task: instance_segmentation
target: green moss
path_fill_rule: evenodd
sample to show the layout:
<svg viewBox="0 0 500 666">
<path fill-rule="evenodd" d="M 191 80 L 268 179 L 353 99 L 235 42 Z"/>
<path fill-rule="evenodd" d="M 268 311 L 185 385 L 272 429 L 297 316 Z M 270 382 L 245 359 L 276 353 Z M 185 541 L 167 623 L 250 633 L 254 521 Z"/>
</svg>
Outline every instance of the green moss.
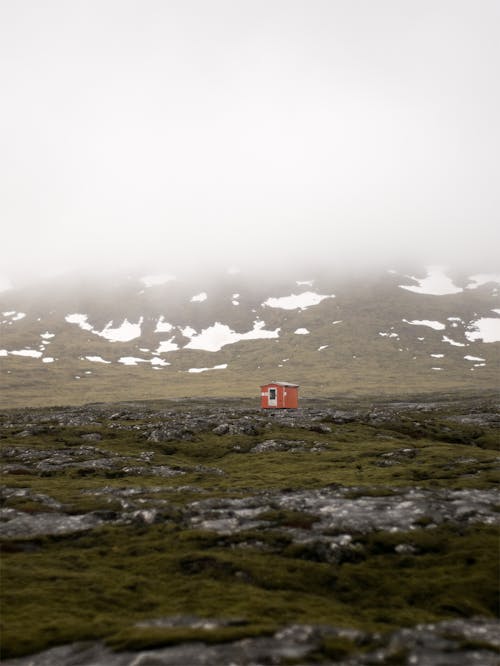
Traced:
<svg viewBox="0 0 500 666">
<path fill-rule="evenodd" d="M 270 510 L 260 514 L 255 518 L 258 520 L 264 520 L 280 526 L 287 527 L 305 529 L 307 530 L 311 528 L 314 523 L 318 521 L 317 517 L 306 512 L 287 510 Z"/>
<path fill-rule="evenodd" d="M 142 530 L 113 527 L 71 537 L 38 539 L 36 552 L 4 553 L 2 569 L 3 647 L 5 657 L 84 638 L 107 638 L 115 645 L 123 645 L 130 628 L 141 620 L 177 614 L 196 614 L 206 618 L 242 617 L 247 627 L 240 635 L 275 630 L 289 622 L 331 623 L 368 629 L 389 628 L 450 617 L 495 616 L 496 594 L 491 582 L 495 577 L 496 532 L 491 528 L 473 528 L 461 535 L 449 530 L 416 530 L 403 535 L 381 533 L 360 539 L 365 553 L 359 562 L 345 562 L 338 565 L 303 559 L 284 545 L 271 553 L 257 548 L 228 548 L 219 535 L 184 531 L 157 525 Z M 166 644 L 186 638 L 182 631 L 133 631 L 129 645 Z M 396 554 L 395 543 L 413 543 L 419 553 L 411 556 Z M 237 633 L 222 630 L 228 641 Z M 384 614 L 379 610 L 384 599 Z"/>
<path fill-rule="evenodd" d="M 268 634 L 291 622 L 328 624 L 380 631 L 453 617 L 494 616 L 497 612 L 495 585 L 498 554 L 496 529 L 484 526 L 425 529 L 432 519 L 423 515 L 418 528 L 403 534 L 383 532 L 354 536 L 353 549 L 345 549 L 335 564 L 316 543 L 293 544 L 289 528 L 312 529 L 316 518 L 307 512 L 272 509 L 258 515 L 269 527 L 225 535 L 186 528 L 185 505 L 198 499 L 243 497 L 264 490 L 275 491 L 348 487 L 347 497 L 388 495 L 410 486 L 454 488 L 493 488 L 498 482 L 489 445 L 494 431 L 454 426 L 450 434 L 446 420 L 430 416 L 424 429 L 415 432 L 408 422 L 381 429 L 365 423 L 333 424 L 331 434 L 276 426 L 261 435 L 215 435 L 211 432 L 197 433 L 195 442 L 152 443 L 136 432 L 103 426 L 57 428 L 20 440 L 9 432 L 3 441 L 8 446 L 53 450 L 85 444 L 80 435 L 98 431 L 103 439 L 94 445 L 106 453 L 137 457 L 144 448 L 154 453 L 154 464 L 175 467 L 186 473 L 175 477 L 125 476 L 118 478 L 92 471 L 83 477 L 73 470 L 56 470 L 50 477 L 41 474 L 5 475 L 6 485 L 52 496 L 71 513 L 119 509 L 120 503 L 112 493 L 124 488 L 140 490 L 133 498 L 146 508 L 156 506 L 163 522 L 149 526 L 111 526 L 73 535 L 4 542 L 2 561 L 2 654 L 5 658 L 31 653 L 60 643 L 102 638 L 115 648 L 139 649 L 191 640 L 218 641 Z M 211 619 L 241 617 L 242 624 L 209 631 L 200 629 L 148 629 L 135 626 L 139 621 L 179 614 L 193 614 Z M 305 442 L 304 451 L 249 452 L 263 437 Z M 358 648 L 348 641 L 330 638 L 319 648 L 317 659 L 342 659 Z M 410 437 L 417 455 L 388 466 L 380 465 L 383 454 L 399 451 Z M 13 496 L 6 500 L 6 506 L 32 512 L 48 510 L 36 499 Z M 195 469 L 200 465 L 219 468 L 224 474 L 208 474 Z M 411 547 L 405 554 L 395 551 L 400 543 Z M 310 447 L 320 441 L 322 450 L 310 453 Z"/>
<path fill-rule="evenodd" d="M 224 643 L 259 636 L 271 635 L 275 630 L 275 626 L 261 623 L 241 626 L 224 626 L 214 629 L 193 628 L 187 627 L 161 628 L 147 628 L 131 627 L 120 631 L 112 635 L 107 639 L 107 643 L 115 650 L 141 650 L 167 646 L 186 642 L 199 641 L 209 644 Z"/>
</svg>

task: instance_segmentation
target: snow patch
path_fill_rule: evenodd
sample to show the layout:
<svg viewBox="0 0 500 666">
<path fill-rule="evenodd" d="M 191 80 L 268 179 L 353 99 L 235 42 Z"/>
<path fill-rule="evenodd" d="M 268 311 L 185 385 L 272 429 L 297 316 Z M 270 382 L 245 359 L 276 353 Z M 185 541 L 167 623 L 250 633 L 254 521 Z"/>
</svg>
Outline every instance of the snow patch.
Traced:
<svg viewBox="0 0 500 666">
<path fill-rule="evenodd" d="M 56 334 L 51 333 L 47 331 L 47 332 L 40 334 L 40 337 L 44 339 L 44 340 L 48 340 L 56 336 L 54 335 Z"/>
<path fill-rule="evenodd" d="M 198 334 L 187 335 L 187 331 L 188 327 L 184 329 L 183 335 L 192 339 L 185 347 L 191 349 L 201 349 L 207 351 L 219 351 L 223 346 L 245 340 L 279 338 L 280 327 L 274 330 L 264 330 L 265 325 L 265 321 L 254 321 L 254 326 L 252 330 L 246 333 L 241 334 L 234 331 L 228 326 L 217 321 L 211 326 L 203 330 Z"/>
<path fill-rule="evenodd" d="M 329 345 L 323 345 L 319 347 L 318 350 L 319 351 L 321 351 L 327 348 L 328 348 Z"/>
<path fill-rule="evenodd" d="M 143 317 L 140 317 L 138 323 L 134 324 L 125 319 L 119 327 L 113 328 L 112 329 L 110 321 L 101 333 L 97 332 L 98 335 L 112 342 L 127 342 L 141 336 L 141 326 L 143 322 Z"/>
<path fill-rule="evenodd" d="M 100 363 L 109 364 L 112 362 L 104 360 L 101 356 L 85 356 L 85 359 L 90 362 L 95 362 Z"/>
<path fill-rule="evenodd" d="M 485 343 L 500 342 L 500 318 L 481 318 L 475 322 L 471 322 L 470 327 L 474 330 L 469 330 L 465 332 L 465 337 L 470 341 L 481 340 Z"/>
<path fill-rule="evenodd" d="M 140 317 L 139 321 L 135 324 L 128 321 L 128 319 L 124 319 L 122 323 L 119 327 L 113 328 L 111 320 L 102 331 L 95 330 L 88 322 L 88 315 L 79 313 L 66 315 L 65 320 L 69 323 L 78 325 L 82 330 L 89 331 L 112 342 L 127 342 L 140 336 L 141 334 L 141 327 L 144 317 Z"/>
<path fill-rule="evenodd" d="M 464 358 L 466 360 L 472 361 L 485 362 L 485 359 L 483 358 L 478 357 L 470 355 L 465 355 Z"/>
<path fill-rule="evenodd" d="M 405 276 L 418 283 L 418 286 L 399 285 L 400 288 L 419 294 L 432 295 L 443 295 L 460 293 L 464 290 L 460 287 L 457 287 L 449 277 L 445 273 L 443 268 L 438 266 L 431 266 L 427 268 L 427 276 L 423 279 L 412 276 Z"/>
<path fill-rule="evenodd" d="M 451 339 L 445 335 L 443 335 L 442 341 L 445 342 L 446 342 L 453 346 L 462 347 L 467 346 L 463 343 L 457 342 Z"/>
<path fill-rule="evenodd" d="M 309 291 L 299 294 L 291 294 L 290 296 L 278 297 L 270 297 L 261 305 L 288 310 L 299 309 L 304 310 L 309 307 L 316 305 L 328 298 L 334 298 L 336 295 L 322 295 Z"/>
<path fill-rule="evenodd" d="M 76 324 L 83 330 L 94 332 L 93 328 L 88 322 L 88 315 L 79 313 L 73 313 L 75 314 L 70 314 L 65 317 L 65 321 L 69 323 Z"/>
<path fill-rule="evenodd" d="M 212 370 L 215 370 L 226 369 L 228 366 L 227 362 L 226 364 L 215 365 L 215 366 L 208 368 L 192 368 L 188 369 L 187 373 L 200 373 Z"/>
<path fill-rule="evenodd" d="M 306 335 L 310 333 L 310 332 L 308 329 L 304 328 L 299 328 L 295 330 L 294 333 L 298 335 Z"/>
<path fill-rule="evenodd" d="M 151 365 L 154 366 L 166 366 L 170 365 L 170 363 L 160 358 L 154 358 L 150 360 Z"/>
<path fill-rule="evenodd" d="M 10 311 L 2 312 L 2 315 L 6 317 L 10 318 L 11 322 L 20 320 L 26 317 L 26 313 L 21 312 L 17 312 L 14 310 L 15 311 Z"/>
<path fill-rule="evenodd" d="M 156 357 L 151 360 L 134 357 L 120 357 L 118 362 L 124 365 L 131 366 L 136 366 L 140 363 L 149 363 L 153 366 L 167 366 L 171 364 L 161 359 Z"/>
<path fill-rule="evenodd" d="M 431 357 L 436 358 L 444 358 L 444 354 L 441 354 L 437 353 L 435 354 L 430 354 Z"/>
<path fill-rule="evenodd" d="M 435 330 L 442 330 L 446 328 L 446 326 L 440 322 L 432 320 L 414 320 L 410 321 L 405 319 L 401 320 L 405 323 L 412 325 L 426 326 L 434 329 Z"/>
<path fill-rule="evenodd" d="M 159 354 L 177 350 L 179 349 L 179 347 L 174 341 L 173 343 L 174 337 L 172 337 L 168 340 L 164 341 L 160 341 L 159 345 L 156 351 L 157 354 Z"/>
<path fill-rule="evenodd" d="M 139 358 L 133 357 L 119 357 L 118 362 L 123 364 L 126 365 L 135 366 L 139 364 L 137 363 L 143 363 L 148 362 L 147 360 Z"/>
<path fill-rule="evenodd" d="M 206 292 L 202 292 L 198 294 L 193 296 L 190 300 L 190 302 L 205 302 L 203 301 L 207 300 L 207 294 Z"/>
<path fill-rule="evenodd" d="M 5 349 L 0 349 L 0 357 L 7 357 L 8 355 L 8 351 Z"/>
<path fill-rule="evenodd" d="M 45 363 L 50 363 L 54 362 L 55 359 L 52 357 L 44 357 L 43 359 L 42 357 L 42 362 Z"/>
<path fill-rule="evenodd" d="M 314 280 L 305 280 L 301 281 L 296 281 L 296 284 L 299 286 L 307 286 L 312 287 L 314 282 Z"/>
<path fill-rule="evenodd" d="M 39 358 L 42 356 L 42 352 L 34 350 L 26 349 L 22 349 L 24 350 L 18 350 L 9 352 L 9 354 L 14 355 L 26 357 Z"/>
<path fill-rule="evenodd" d="M 188 338 L 192 338 L 198 333 L 195 329 L 190 326 L 187 326 L 182 329 L 180 329 L 183 336 Z"/>
<path fill-rule="evenodd" d="M 173 325 L 169 323 L 164 320 L 164 316 L 162 314 L 158 320 L 156 324 L 155 331 L 154 330 L 155 333 L 162 332 L 169 332 L 173 329 Z"/>
<path fill-rule="evenodd" d="M 435 370 L 439 371 L 443 369 L 440 367 L 433 367 L 430 369 Z"/>
</svg>

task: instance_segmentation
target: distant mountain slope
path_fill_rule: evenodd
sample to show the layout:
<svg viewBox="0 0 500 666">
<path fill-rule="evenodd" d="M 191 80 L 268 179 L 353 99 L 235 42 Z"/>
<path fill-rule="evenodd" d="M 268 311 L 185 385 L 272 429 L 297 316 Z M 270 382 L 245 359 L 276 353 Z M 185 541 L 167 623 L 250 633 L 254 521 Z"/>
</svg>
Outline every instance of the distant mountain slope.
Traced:
<svg viewBox="0 0 500 666">
<path fill-rule="evenodd" d="M 0 320 L 1 406 L 42 405 L 99 401 L 209 395 L 258 396 L 259 385 L 273 379 L 283 379 L 301 384 L 301 393 L 308 396 L 353 393 L 390 393 L 456 389 L 497 388 L 500 341 L 499 275 L 451 276 L 436 267 L 412 276 L 391 271 L 356 278 L 322 274 L 294 275 L 291 267 L 289 275 L 266 279 L 232 273 L 189 280 L 162 275 L 100 280 L 64 279 L 23 290 L 9 289 L 0 294 Z"/>
</svg>

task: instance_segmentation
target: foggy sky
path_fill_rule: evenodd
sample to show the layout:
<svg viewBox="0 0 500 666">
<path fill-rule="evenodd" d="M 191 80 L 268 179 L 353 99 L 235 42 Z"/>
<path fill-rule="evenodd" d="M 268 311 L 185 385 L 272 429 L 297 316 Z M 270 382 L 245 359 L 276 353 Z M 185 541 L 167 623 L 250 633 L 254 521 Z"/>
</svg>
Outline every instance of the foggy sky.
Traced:
<svg viewBox="0 0 500 666">
<path fill-rule="evenodd" d="M 0 165 L 1 273 L 8 275 L 44 273 L 71 268 L 120 267 L 138 263 L 155 269 L 215 263 L 235 264 L 297 261 L 353 263 L 415 259 L 432 263 L 465 264 L 491 270 L 497 253 L 500 200 L 499 0 L 98 0 L 4 0 L 0 5 Z"/>
</svg>

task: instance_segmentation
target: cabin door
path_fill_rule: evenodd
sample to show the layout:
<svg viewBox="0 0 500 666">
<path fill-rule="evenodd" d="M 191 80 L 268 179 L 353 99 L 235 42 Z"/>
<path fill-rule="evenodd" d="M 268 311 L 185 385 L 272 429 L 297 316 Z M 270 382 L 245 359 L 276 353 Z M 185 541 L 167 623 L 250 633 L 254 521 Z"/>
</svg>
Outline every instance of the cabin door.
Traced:
<svg viewBox="0 0 500 666">
<path fill-rule="evenodd" d="M 275 388 L 269 388 L 268 397 L 268 403 L 269 407 L 277 407 L 277 389 Z"/>
</svg>

